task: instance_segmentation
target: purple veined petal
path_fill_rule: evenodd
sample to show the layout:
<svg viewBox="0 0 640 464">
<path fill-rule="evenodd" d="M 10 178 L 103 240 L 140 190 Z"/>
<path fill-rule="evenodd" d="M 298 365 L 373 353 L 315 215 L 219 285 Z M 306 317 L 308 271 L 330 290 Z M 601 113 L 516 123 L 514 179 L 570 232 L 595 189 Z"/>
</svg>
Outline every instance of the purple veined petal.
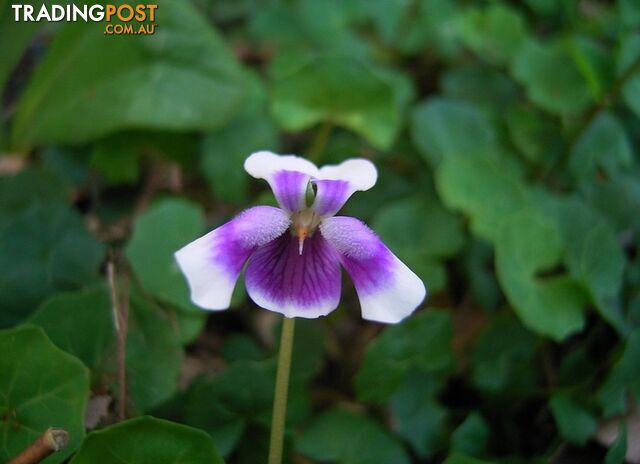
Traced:
<svg viewBox="0 0 640 464">
<path fill-rule="evenodd" d="M 321 234 L 316 233 L 305 240 L 302 254 L 300 254 L 298 240 L 293 235 L 286 233 L 268 244 L 258 248 L 250 258 L 245 275 L 245 283 L 249 295 L 256 304 L 265 309 L 281 313 L 287 317 L 315 318 L 328 314 L 338 306 L 341 288 L 341 273 L 338 254 L 326 241 Z"/>
<path fill-rule="evenodd" d="M 193 303 L 203 308 L 213 310 L 221 310 L 229 307 L 235 284 L 247 259 L 256 248 L 272 241 L 286 232 L 290 224 L 290 220 L 286 212 L 278 208 L 267 206 L 258 206 L 246 210 L 230 221 L 187 245 L 175 253 L 177 263 L 187 279 Z"/>
<path fill-rule="evenodd" d="M 305 200 L 306 192 L 310 179 L 309 175 L 296 171 L 290 171 L 282 170 L 274 173 L 271 177 L 270 184 L 273 192 L 278 202 L 282 208 L 290 212 L 298 212 L 305 208 Z"/>
<path fill-rule="evenodd" d="M 354 192 L 366 190 L 372 187 L 375 183 L 377 179 L 377 171 L 374 165 L 370 161 L 363 159 L 350 159 L 338 165 L 332 166 L 324 166 L 319 171 L 319 179 L 313 181 L 317 189 L 314 203 L 312 207 L 319 215 L 326 217 L 331 216 L 337 213 Z"/>
<path fill-rule="evenodd" d="M 338 212 L 349 198 L 355 191 L 353 187 L 348 181 L 340 180 L 314 180 L 313 183 L 316 187 L 316 192 L 314 201 L 312 208 L 321 216 L 331 216 Z"/>
<path fill-rule="evenodd" d="M 279 155 L 265 151 L 254 153 L 247 158 L 244 164 L 245 170 L 252 176 L 259 179 L 265 179 L 269 184 L 280 206 L 288 212 L 296 212 L 302 210 L 305 206 L 306 189 L 310 179 L 317 176 L 319 172 L 316 166 L 308 160 L 292 155 Z"/>
<path fill-rule="evenodd" d="M 320 225 L 320 231 L 324 238 L 341 254 L 341 262 L 352 279 L 360 300 L 363 318 L 380 322 L 395 323 L 410 315 L 422 302 L 426 295 L 426 289 L 421 279 L 414 273 L 390 251 L 371 229 L 359 220 L 349 217 L 332 217 L 324 220 Z"/>
</svg>

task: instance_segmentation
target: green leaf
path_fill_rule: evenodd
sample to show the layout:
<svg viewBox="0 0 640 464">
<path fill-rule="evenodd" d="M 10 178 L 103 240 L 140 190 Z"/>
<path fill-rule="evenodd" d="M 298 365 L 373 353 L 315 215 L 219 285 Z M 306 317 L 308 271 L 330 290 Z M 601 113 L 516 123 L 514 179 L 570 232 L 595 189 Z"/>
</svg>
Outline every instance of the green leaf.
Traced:
<svg viewBox="0 0 640 464">
<path fill-rule="evenodd" d="M 331 461 L 343 464 L 407 464 L 411 461 L 400 444 L 375 422 L 366 416 L 340 409 L 333 409 L 323 414 L 317 418 L 305 429 L 296 442 L 296 448 L 300 453 L 317 461 Z"/>
<path fill-rule="evenodd" d="M 468 415 L 465 419 L 456 429 L 453 433 L 451 439 L 451 446 L 453 450 L 471 455 L 471 456 L 484 455 L 490 432 L 489 425 L 479 412 L 475 411 Z"/>
<path fill-rule="evenodd" d="M 621 289 L 626 262 L 625 257 L 617 236 L 607 221 L 576 198 L 550 197 L 543 201 L 556 223 L 565 245 L 565 262 L 572 277 L 583 286 L 603 318 L 623 335 L 628 331 L 623 319 L 620 305 Z"/>
<path fill-rule="evenodd" d="M 640 24 L 640 4 L 639 4 L 633 0 L 620 0 L 616 3 L 618 3 L 620 18 L 625 26 L 629 27 L 630 29 L 637 28 Z"/>
<path fill-rule="evenodd" d="M 554 157 L 562 155 L 562 135 L 556 121 L 543 112 L 529 105 L 519 105 L 511 108 L 507 115 L 506 120 L 511 141 L 529 162 L 537 164 L 549 163 Z"/>
<path fill-rule="evenodd" d="M 101 286 L 74 292 L 58 294 L 46 301 L 29 321 L 45 329 L 56 345 L 81 359 L 91 370 L 93 381 L 99 388 L 105 388 L 99 383 L 109 379 L 114 379 L 116 374 L 116 355 L 115 332 L 110 295 L 107 289 Z M 168 399 L 176 391 L 179 372 L 182 362 L 182 350 L 174 321 L 135 294 L 130 298 L 126 351 L 126 368 L 129 405 L 132 411 L 146 411 Z M 79 330 L 80 326 L 92 330 Z"/>
<path fill-rule="evenodd" d="M 614 67 L 609 49 L 603 46 L 598 40 L 586 35 L 577 35 L 569 38 L 566 42 L 566 50 L 569 53 L 587 85 L 591 96 L 597 101 L 605 97 L 606 92 L 614 85 Z"/>
<path fill-rule="evenodd" d="M 512 315 L 496 317 L 480 336 L 473 347 L 471 367 L 471 381 L 475 387 L 488 392 L 494 393 L 511 390 L 525 390 L 536 385 L 537 369 L 533 363 L 534 356 L 536 351 L 536 337 L 522 326 Z"/>
<path fill-rule="evenodd" d="M 56 291 L 73 289 L 94 282 L 97 277 L 98 266 L 102 260 L 104 248 L 86 229 L 80 216 L 73 210 L 58 203 L 33 207 L 4 219 L 0 212 L 0 269 L 11 269 L 11 272 L 1 272 L 0 277 L 0 298 L 3 310 L 0 314 L 0 327 L 16 323 L 29 315 L 44 298 Z"/>
<path fill-rule="evenodd" d="M 320 2 L 313 0 L 300 0 L 297 4 L 299 25 L 301 29 L 298 34 L 293 34 L 289 39 L 289 45 L 299 47 L 302 40 L 307 39 L 309 49 L 330 53 L 344 53 L 354 57 L 366 58 L 372 54 L 372 45 L 355 31 L 353 27 L 354 23 L 364 12 L 358 12 L 358 1 L 350 2 L 344 2 L 340 0 L 328 0 Z M 272 28 L 267 33 L 269 37 L 275 36 Z M 389 6 L 388 10 L 396 10 L 396 8 Z M 291 6 L 281 4 L 286 8 L 291 9 Z M 366 10 L 371 13 L 371 8 Z"/>
<path fill-rule="evenodd" d="M 597 399 L 604 412 L 605 417 L 609 417 L 625 413 L 628 408 L 629 394 L 633 393 L 637 399 L 640 398 L 640 365 L 637 361 L 640 357 L 640 329 L 636 329 L 628 338 L 625 344 L 623 353 L 614 365 L 603 384 L 597 392 Z"/>
<path fill-rule="evenodd" d="M 636 116 L 640 116 L 640 70 L 639 66 L 640 56 L 640 34 L 637 33 L 623 38 L 620 54 L 618 69 L 618 76 L 622 75 L 635 69 L 633 73 L 623 86 L 622 92 L 623 100 L 635 114 Z"/>
<path fill-rule="evenodd" d="M 442 388 L 444 382 L 431 374 L 416 370 L 410 372 L 405 380 L 390 399 L 389 404 L 397 433 L 408 441 L 418 455 L 423 458 L 432 456 L 444 447 L 446 434 L 445 424 L 448 414 L 446 408 L 439 404 L 436 396 Z"/>
<path fill-rule="evenodd" d="M 618 437 L 614 443 L 609 449 L 606 454 L 604 464 L 624 464 L 627 452 L 627 428 L 624 423 L 621 423 L 619 429 Z"/>
<path fill-rule="evenodd" d="M 308 57 L 310 53 L 340 53 L 359 58 L 368 58 L 372 53 L 372 46 L 351 27 L 361 13 L 357 11 L 359 2 L 345 2 L 338 0 L 330 0 L 319 2 L 312 0 L 301 0 L 292 5 L 274 2 L 254 11 L 249 17 L 251 34 L 262 41 L 275 43 L 280 48 L 276 60 L 282 59 L 287 60 L 291 58 L 282 56 L 297 54 L 299 58 Z"/>
<path fill-rule="evenodd" d="M 511 174 L 503 165 L 484 158 L 472 157 L 451 157 L 445 160 L 436 172 L 436 186 L 443 201 L 449 208 L 462 211 L 471 218 L 471 227 L 475 234 L 491 242 L 495 242 L 497 232 L 502 221 L 512 213 L 521 209 L 529 203 L 528 192 L 525 185 L 515 174 Z"/>
<path fill-rule="evenodd" d="M 37 30 L 38 23 L 32 22 L 19 22 L 14 19 L 14 11 L 7 3 L 0 11 L 0 45 L 0 93 L 9 79 L 14 69 L 19 62 Z"/>
<path fill-rule="evenodd" d="M 270 413 L 275 379 L 275 362 L 270 361 L 256 362 L 251 361 L 237 362 L 230 366 L 221 377 L 215 379 L 216 391 L 219 396 L 221 404 L 224 404 L 226 408 L 248 417 L 255 417 L 259 415 Z"/>
<path fill-rule="evenodd" d="M 219 456 L 209 436 L 203 431 L 179 424 L 147 416 L 129 420 L 92 433 L 87 438 L 78 452 L 69 464 L 86 464 L 99 462 L 105 464 L 115 464 L 143 462 L 151 462 L 158 464 L 223 464 L 223 460 Z"/>
<path fill-rule="evenodd" d="M 454 255 L 460 250 L 464 242 L 460 219 L 443 208 L 432 192 L 428 194 L 404 199 L 389 203 L 382 208 L 377 215 L 373 227 L 387 245 L 398 254 L 421 253 L 425 255 L 440 258 Z M 408 242 L 407 237 L 407 231 L 410 231 L 414 241 Z"/>
<path fill-rule="evenodd" d="M 355 380 L 357 395 L 363 401 L 384 402 L 401 385 L 409 371 L 418 368 L 428 372 L 439 373 L 447 372 L 452 366 L 454 361 L 451 349 L 452 330 L 451 325 L 451 318 L 448 312 L 430 310 L 413 316 L 400 324 L 388 327 L 382 334 L 367 346 L 364 358 Z"/>
<path fill-rule="evenodd" d="M 170 318 L 175 320 L 180 341 L 183 345 L 187 345 L 195 341 L 202 332 L 206 324 L 208 314 L 206 311 L 190 312 L 178 310 L 170 312 Z"/>
<path fill-rule="evenodd" d="M 133 412 L 147 411 L 167 400 L 176 392 L 180 370 L 183 359 L 183 350 L 172 321 L 156 307 L 150 304 L 134 294 L 131 298 L 128 325 L 128 331 L 126 343 L 126 362 L 128 391 Z"/>
<path fill-rule="evenodd" d="M 407 11 L 411 4 L 405 1 L 391 2 L 384 0 L 357 0 L 352 3 L 357 5 L 360 15 L 369 20 L 373 25 L 383 42 L 390 44 L 394 43 L 402 34 L 403 20 L 407 13 Z"/>
<path fill-rule="evenodd" d="M 530 99 L 542 108 L 557 115 L 569 115 L 578 113 L 584 110 L 592 101 L 590 90 L 585 80 L 575 63 L 561 44 L 557 43 L 542 44 L 530 39 L 524 44 L 516 55 L 512 65 L 512 72 L 514 76 L 525 88 Z"/>
<path fill-rule="evenodd" d="M 111 185 L 126 184 L 133 184 L 139 179 L 139 167 L 138 154 L 136 148 L 128 134 L 117 134 L 113 136 L 104 138 L 96 143 L 91 154 L 90 165 L 99 172 L 107 183 Z"/>
<path fill-rule="evenodd" d="M 131 239 L 125 251 L 137 276 L 144 287 L 156 297 L 181 309 L 194 311 L 198 309 L 190 302 L 188 286 L 174 259 L 174 253 L 194 239 L 204 230 L 203 215 L 201 207 L 187 200 L 176 198 L 168 198 L 155 203 L 137 219 Z"/>
<path fill-rule="evenodd" d="M 325 349 L 325 338 L 320 325 L 315 320 L 306 320 L 301 318 L 296 321 L 294 340 L 295 349 L 292 355 L 291 368 L 291 381 L 305 381 L 309 380 L 320 371 L 324 359 Z"/>
<path fill-rule="evenodd" d="M 237 412 L 227 407 L 225 403 L 218 398 L 217 385 L 218 380 L 197 380 L 190 386 L 181 405 L 183 409 L 183 422 L 190 425 L 206 431 L 211 437 L 216 447 L 223 456 L 228 456 L 237 446 L 246 427 L 247 419 Z"/>
<path fill-rule="evenodd" d="M 590 411 L 564 394 L 559 393 L 553 395 L 549 403 L 561 435 L 570 442 L 580 446 L 584 445 L 587 441 L 596 431 L 598 427 L 598 421 Z"/>
<path fill-rule="evenodd" d="M 364 219 L 373 218 L 378 213 L 380 206 L 387 202 L 409 196 L 415 193 L 415 185 L 405 178 L 391 170 L 386 170 L 385 174 L 379 177 L 375 188 L 353 195 L 346 204 L 344 210 L 344 214 Z M 353 150 L 345 149 L 341 147 L 336 147 L 336 152 L 349 152 Z M 339 160 L 335 160 L 334 163 L 339 163 Z"/>
<path fill-rule="evenodd" d="M 629 302 L 627 308 L 627 318 L 629 323 L 632 327 L 636 328 L 640 327 L 640 295 L 636 294 Z M 630 273 L 633 276 L 631 281 L 636 283 L 640 281 L 640 263 L 638 263 L 633 267 L 631 268 Z"/>
<path fill-rule="evenodd" d="M 474 8 L 469 9 L 462 15 L 457 23 L 457 32 L 464 44 L 475 52 L 479 57 L 492 63 L 499 64 L 508 63 L 518 52 L 520 48 L 525 41 L 527 33 L 525 23 L 521 14 L 516 10 L 500 3 L 493 3 L 483 10 Z"/>
<path fill-rule="evenodd" d="M 0 177 L 0 226 L 3 215 L 16 214 L 36 205 L 51 206 L 49 205 L 66 203 L 71 195 L 71 188 L 59 177 L 48 170 L 30 167 L 23 170 L 14 176 L 6 176 Z"/>
<path fill-rule="evenodd" d="M 567 3 L 559 2 L 555 0 L 525 0 L 524 3 L 530 8 L 538 15 L 543 17 L 547 17 L 561 14 L 561 10 L 567 6 Z"/>
<path fill-rule="evenodd" d="M 471 291 L 475 301 L 477 301 L 484 310 L 495 310 L 501 302 L 503 298 L 493 267 L 494 255 L 493 248 L 483 241 L 477 240 L 472 240 L 470 246 L 466 249 L 465 266 L 464 271 Z"/>
<path fill-rule="evenodd" d="M 629 229 L 640 231 L 640 170 L 638 166 L 623 173 L 619 173 L 610 179 L 603 180 L 596 182 L 585 182 L 579 187 L 589 203 L 610 221 L 611 225 L 617 230 L 625 230 Z"/>
<path fill-rule="evenodd" d="M 247 202 L 248 176 L 243 167 L 245 159 L 253 152 L 261 150 L 270 150 L 276 149 L 278 144 L 276 130 L 267 113 L 265 92 L 257 78 L 251 80 L 254 95 L 250 106 L 223 128 L 215 132 L 208 133 L 203 140 L 201 148 L 201 164 L 204 176 L 206 177 L 213 192 L 221 199 L 228 202 L 243 204 Z"/>
<path fill-rule="evenodd" d="M 602 112 L 595 118 L 582 134 L 573 147 L 570 160 L 570 168 L 575 177 L 582 182 L 592 180 L 597 168 L 602 168 L 607 175 L 612 176 L 619 170 L 630 166 L 633 158 L 633 153 L 631 145 L 624 128 L 617 118 L 611 112 Z"/>
<path fill-rule="evenodd" d="M 443 464 L 492 464 L 492 462 L 478 459 L 464 454 L 454 453 L 445 460 Z"/>
<path fill-rule="evenodd" d="M 567 353 L 561 362 L 557 377 L 557 385 L 569 388 L 587 385 L 593 382 L 600 374 L 594 367 L 594 363 L 590 351 L 594 348 L 587 343 L 583 343 L 581 346 Z"/>
<path fill-rule="evenodd" d="M 425 159 L 436 167 L 444 159 L 493 153 L 496 149 L 496 133 L 490 121 L 484 113 L 469 103 L 438 97 L 434 97 L 417 106 L 412 115 L 411 122 L 411 133 L 413 142 Z"/>
<path fill-rule="evenodd" d="M 274 84 L 272 100 L 272 111 L 278 123 L 286 130 L 299 131 L 324 121 L 334 123 L 354 131 L 366 139 L 373 145 L 381 149 L 388 149 L 393 142 L 402 122 L 403 111 L 411 95 L 410 85 L 404 77 L 356 59 L 336 56 L 326 56 L 313 59 L 295 71 L 277 80 Z"/>
<path fill-rule="evenodd" d="M 0 331 L 0 396 L 0 441 L 4 444 L 0 449 L 0 460 L 7 462 L 32 443 L 49 427 L 61 427 L 69 433 L 69 444 L 65 449 L 43 460 L 43 464 L 54 464 L 64 462 L 81 443 L 84 436 L 84 417 L 86 404 L 89 393 L 89 373 L 79 360 L 56 347 L 40 328 L 24 325 L 14 329 Z"/>
<path fill-rule="evenodd" d="M 389 203 L 379 210 L 372 226 L 391 250 L 396 254 L 424 280 L 429 283 L 429 287 L 432 292 L 443 287 L 446 282 L 442 281 L 440 286 L 436 285 L 439 275 L 445 273 L 440 259 L 454 254 L 460 250 L 464 241 L 460 219 L 444 209 L 430 191 L 430 195 L 420 196 Z"/>
<path fill-rule="evenodd" d="M 87 163 L 89 154 L 85 147 L 78 148 L 67 146 L 52 145 L 45 148 L 42 155 L 44 166 L 58 177 L 76 188 L 82 188 L 90 177 L 90 169 Z"/>
<path fill-rule="evenodd" d="M 237 457 L 235 461 L 238 464 L 252 464 L 264 461 L 269 454 L 270 440 L 270 432 L 265 428 L 256 426 L 248 429 L 245 436 L 251 439 L 241 441 L 236 454 Z M 283 451 L 283 461 L 286 462 L 289 455 L 289 449 L 287 437 L 285 437 L 285 448 Z"/>
<path fill-rule="evenodd" d="M 579 285 L 566 275 L 539 277 L 538 273 L 552 269 L 561 260 L 563 249 L 561 238 L 556 227 L 539 213 L 532 209 L 526 209 L 512 215 L 501 224 L 496 237 L 496 257 L 497 275 L 510 303 L 525 326 L 538 333 L 560 341 L 584 327 L 584 307 L 587 302 L 587 296 Z"/>
<path fill-rule="evenodd" d="M 418 54 L 427 47 L 437 56 L 447 59 L 454 57 L 459 51 L 460 47 L 457 39 L 452 32 L 455 28 L 455 24 L 460 14 L 460 4 L 447 0 L 422 0 L 412 4 L 407 17 L 410 21 L 405 21 L 398 32 L 397 45 L 405 54 Z"/>
<path fill-rule="evenodd" d="M 248 360 L 237 360 L 229 365 L 222 373 L 213 377 L 199 379 L 191 385 L 182 402 L 184 406 L 183 421 L 188 424 L 203 429 L 209 433 L 222 454 L 228 455 L 239 445 L 242 434 L 251 425 L 269 426 L 271 417 L 276 371 L 275 359 L 265 359 L 260 361 Z M 290 386 L 287 414 L 287 422 L 290 425 L 300 421 L 300 391 L 306 394 L 307 386 L 294 377 Z"/>
<path fill-rule="evenodd" d="M 102 25 L 79 22 L 65 24 L 21 98 L 14 120 L 13 137 L 16 144 L 21 145 L 41 142 L 82 143 L 121 129 L 136 128 L 178 130 L 211 130 L 222 126 L 230 120 L 241 107 L 245 93 L 245 76 L 218 35 L 190 3 L 159 0 L 156 30 L 153 35 L 105 37 Z"/>
<path fill-rule="evenodd" d="M 480 109 L 499 115 L 503 113 L 505 107 L 510 107 L 519 100 L 519 90 L 516 83 L 503 73 L 477 64 L 448 69 L 441 79 L 440 84 L 444 96 L 449 98 L 453 101 L 468 102 Z"/>
<path fill-rule="evenodd" d="M 91 371 L 92 375 L 97 377 L 106 371 L 111 371 L 108 356 L 115 356 L 115 332 L 110 297 L 107 289 L 103 286 L 99 286 L 74 292 L 69 292 L 57 294 L 46 300 L 28 321 L 43 328 L 49 337 L 57 346 L 80 359 Z M 80 330 L 79 328 L 90 328 L 90 330 Z"/>
<path fill-rule="evenodd" d="M 225 361 L 232 363 L 238 361 L 259 361 L 265 359 L 266 355 L 264 350 L 254 338 L 247 334 L 238 334 L 230 337 L 226 340 L 221 350 Z M 301 320 L 296 321 L 301 323 Z"/>
</svg>

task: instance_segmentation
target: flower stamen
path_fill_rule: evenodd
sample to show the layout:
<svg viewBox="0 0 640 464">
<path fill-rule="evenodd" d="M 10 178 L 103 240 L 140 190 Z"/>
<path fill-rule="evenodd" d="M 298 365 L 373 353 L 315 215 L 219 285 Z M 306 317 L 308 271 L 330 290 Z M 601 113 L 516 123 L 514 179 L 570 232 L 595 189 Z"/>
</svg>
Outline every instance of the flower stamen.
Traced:
<svg viewBox="0 0 640 464">
<path fill-rule="evenodd" d="M 299 248 L 299 253 L 301 256 L 304 248 L 304 240 L 308 237 L 312 236 L 320 222 L 320 216 L 311 209 L 305 209 L 292 215 L 291 219 L 292 223 L 292 233 L 298 238 Z"/>
<path fill-rule="evenodd" d="M 302 255 L 304 243 L 305 238 L 309 235 L 309 230 L 305 227 L 299 227 L 297 230 L 297 235 L 299 243 L 299 255 Z"/>
</svg>

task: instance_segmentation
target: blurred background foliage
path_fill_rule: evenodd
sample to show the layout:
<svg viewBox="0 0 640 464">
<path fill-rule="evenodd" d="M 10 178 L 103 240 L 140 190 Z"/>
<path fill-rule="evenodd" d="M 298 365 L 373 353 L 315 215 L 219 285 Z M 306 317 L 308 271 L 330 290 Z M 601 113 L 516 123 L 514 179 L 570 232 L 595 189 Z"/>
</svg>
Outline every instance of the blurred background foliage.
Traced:
<svg viewBox="0 0 640 464">
<path fill-rule="evenodd" d="M 604 462 L 640 461 L 640 259 L 638 253 L 640 217 L 640 3 L 636 0 L 559 0 L 160 0 L 154 36 L 106 36 L 98 23 L 15 23 L 8 1 L 0 2 L 0 85 L 3 89 L 0 139 L 0 462 L 16 454 L 49 425 L 64 427 L 72 433 L 69 448 L 44 462 L 209 462 L 256 463 L 265 461 L 275 370 L 279 317 L 254 307 L 239 282 L 230 312 L 208 314 L 194 307 L 171 253 L 249 205 L 274 202 L 265 184 L 250 179 L 241 167 L 246 155 L 260 148 L 312 156 L 321 165 L 360 155 L 376 162 L 380 172 L 378 186 L 351 199 L 344 212 L 365 219 L 397 254 L 427 282 L 431 293 L 425 307 L 400 325 L 388 327 L 362 321 L 354 291 L 347 285 L 340 309 L 323 320 L 298 322 L 288 422 L 287 460 L 294 463 L 335 462 L 342 464 Z M 118 331 L 114 326 L 113 299 L 119 300 Z"/>
</svg>

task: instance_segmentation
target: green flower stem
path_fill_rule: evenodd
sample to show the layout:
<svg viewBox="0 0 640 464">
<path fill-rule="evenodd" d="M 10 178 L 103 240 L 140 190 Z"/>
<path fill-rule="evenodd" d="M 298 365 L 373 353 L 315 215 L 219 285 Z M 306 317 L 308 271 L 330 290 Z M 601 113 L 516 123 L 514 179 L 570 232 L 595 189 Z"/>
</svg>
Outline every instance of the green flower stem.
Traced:
<svg viewBox="0 0 640 464">
<path fill-rule="evenodd" d="M 282 458 L 286 418 L 287 401 L 288 393 L 290 372 L 294 335 L 295 319 L 284 317 L 282 326 L 280 346 L 277 370 L 272 420 L 268 464 L 281 464 Z"/>
</svg>

